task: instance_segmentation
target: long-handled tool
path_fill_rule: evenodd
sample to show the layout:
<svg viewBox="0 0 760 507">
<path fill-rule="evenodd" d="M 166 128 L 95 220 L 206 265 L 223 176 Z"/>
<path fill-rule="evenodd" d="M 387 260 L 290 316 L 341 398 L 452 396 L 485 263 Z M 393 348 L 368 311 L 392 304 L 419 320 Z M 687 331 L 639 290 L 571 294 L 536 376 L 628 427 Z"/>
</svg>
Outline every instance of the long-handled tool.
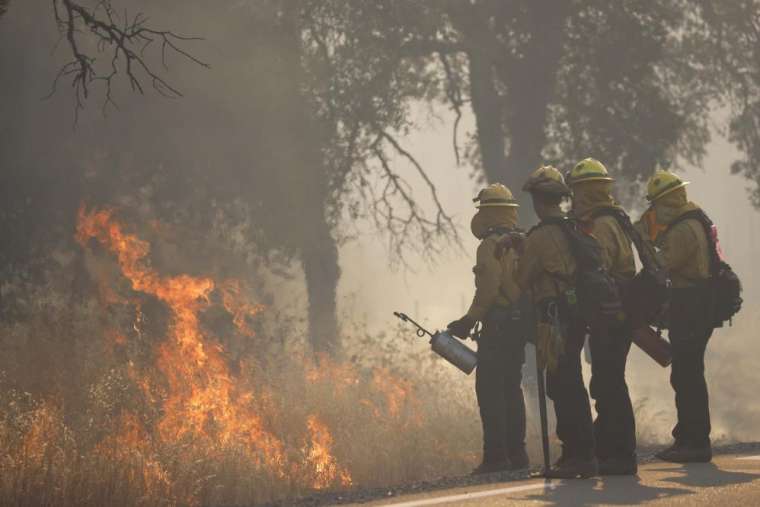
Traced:
<svg viewBox="0 0 760 507">
<path fill-rule="evenodd" d="M 550 454 L 548 428 L 547 405 L 546 396 L 545 373 L 540 364 L 539 354 L 536 352 L 537 379 L 539 411 L 540 415 L 541 433 L 544 465 L 543 476 L 547 475 L 550 469 Z"/>
<path fill-rule="evenodd" d="M 477 354 L 447 331 L 440 331 L 432 333 L 427 330 L 404 313 L 394 312 L 394 315 L 403 321 L 410 323 L 417 328 L 416 334 L 420 337 L 430 336 L 430 342 L 432 350 L 465 373 L 469 374 L 473 371 L 477 364 Z"/>
</svg>

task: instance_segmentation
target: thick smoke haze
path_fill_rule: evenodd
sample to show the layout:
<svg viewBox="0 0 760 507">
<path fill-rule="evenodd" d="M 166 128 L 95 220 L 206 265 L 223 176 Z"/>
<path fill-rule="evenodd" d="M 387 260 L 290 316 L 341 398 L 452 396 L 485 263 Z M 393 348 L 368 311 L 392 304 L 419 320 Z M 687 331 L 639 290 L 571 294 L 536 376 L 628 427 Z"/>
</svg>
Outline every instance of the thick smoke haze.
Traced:
<svg viewBox="0 0 760 507">
<path fill-rule="evenodd" d="M 443 79 L 410 88 L 387 102 L 398 107 L 366 122 L 380 121 L 407 152 L 389 149 L 370 163 L 405 177 L 424 217 L 436 217 L 438 203 L 453 219 L 459 239 L 409 237 L 403 261 L 392 238 L 374 218 L 363 191 L 379 188 L 392 177 L 339 155 L 345 143 L 336 125 L 311 121 L 303 82 L 335 85 L 316 64 L 308 82 L 301 73 L 300 40 L 278 24 L 284 17 L 277 1 L 207 1 L 125 1 L 131 12 L 147 11 L 151 25 L 204 39 L 182 42 L 182 48 L 211 66 L 207 69 L 173 53 L 163 69 L 159 51 L 147 50 L 146 58 L 183 96 L 165 99 L 144 82 L 145 95 L 133 91 L 124 79 L 114 80 L 113 103 L 104 108 L 104 87 L 95 82 L 81 111 L 65 78 L 48 99 L 55 76 L 72 55 L 54 23 L 50 2 L 12 0 L 0 22 L 0 197 L 14 212 L 0 216 L 0 233 L 7 237 L 0 268 L 0 389 L 21 415 L 0 409 L 0 443 L 39 460 L 8 468 L 24 480 L 2 479 L 5 461 L 0 463 L 0 505 L 19 483 L 43 492 L 49 474 L 71 488 L 71 478 L 98 476 L 104 448 L 140 482 L 127 484 L 122 502 L 149 497 L 147 504 L 242 504 L 280 499 L 328 488 L 368 487 L 466 474 L 479 460 L 481 431 L 472 376 L 466 377 L 432 353 L 427 343 L 392 315 L 404 311 L 433 331 L 462 316 L 474 292 L 472 267 L 478 242 L 469 231 L 473 202 L 489 171 L 478 168 L 477 123 L 468 103 L 459 119 L 445 99 Z M 680 160 L 689 198 L 702 206 L 716 223 L 723 250 L 744 284 L 744 307 L 731 326 L 716 330 L 708 347 L 706 363 L 715 442 L 760 441 L 760 399 L 757 395 L 760 315 L 760 213 L 750 203 L 747 179 L 731 174 L 730 165 L 742 154 L 716 129 L 699 167 Z M 638 440 L 645 446 L 668 442 L 676 414 L 668 373 L 633 346 L 627 375 L 637 416 Z M 529 453 L 538 464 L 538 425 L 533 384 L 529 384 Z M 566 97 L 577 94 L 565 74 L 587 63 L 582 39 L 561 77 Z M 173 418 L 183 438 L 164 438 L 162 422 L 172 405 L 175 400 Z M 199 354 L 194 363 L 171 348 L 172 339 Z M 121 471 L 87 486 L 98 492 L 124 475 Z M 187 402 L 187 391 L 204 393 L 209 410 Z M 626 160 L 652 160 L 666 150 L 660 145 L 639 157 L 626 153 Z M 434 63 L 410 63 L 403 72 L 426 74 Z M 334 356 L 314 338 L 321 333 L 338 344 Z M 413 156 L 435 187 L 434 194 L 409 157 Z M 637 178 L 652 171 L 653 166 L 626 169 Z M 360 137 L 365 156 L 380 145 Z M 203 421 L 188 429 L 185 411 Z M 95 40 L 85 38 L 84 48 L 98 55 Z M 715 111 L 715 124 L 725 124 L 727 112 Z M 452 140 L 453 131 L 463 159 L 458 164 Z M 589 104 L 570 104 L 591 118 Z M 466 65 L 451 59 L 456 71 L 470 72 Z M 386 104 L 381 91 L 368 102 Z M 684 141 L 673 133 L 662 145 Z M 82 455 L 89 469 L 77 470 Z M 605 158 L 592 150 L 582 156 Z M 377 86 L 399 86 L 392 79 Z"/>
<path fill-rule="evenodd" d="M 452 118 L 442 107 L 434 119 L 421 107 L 418 114 L 420 130 L 411 135 L 408 143 L 415 148 L 422 163 L 431 168 L 441 189 L 441 196 L 460 224 L 466 252 L 447 251 L 435 265 L 416 264 L 413 271 L 388 271 L 385 244 L 372 234 L 367 234 L 340 250 L 345 272 L 340 285 L 341 302 L 346 313 L 359 312 L 377 329 L 395 325 L 390 312 L 400 309 L 410 312 L 419 312 L 420 319 L 432 328 L 441 327 L 466 311 L 474 289 L 471 271 L 477 241 L 469 232 L 469 221 L 474 211 L 471 199 L 481 187 L 467 168 L 457 167 L 450 145 Z M 760 246 L 760 214 L 748 201 L 747 181 L 730 174 L 730 164 L 737 156 L 736 150 L 716 132 L 701 167 L 687 167 L 682 176 L 691 183 L 687 188 L 689 198 L 704 207 L 718 226 L 720 241 L 727 258 L 743 281 L 745 307 L 732 326 L 716 330 L 708 347 L 706 365 L 713 412 L 714 437 L 718 439 L 750 441 L 760 439 L 760 403 L 754 393 L 760 347 L 755 334 L 758 324 L 757 310 L 760 304 L 760 271 L 757 267 L 757 257 Z M 639 432 L 650 442 L 666 442 L 676 415 L 669 385 L 669 370 L 662 369 L 633 346 L 628 371 L 629 386 L 639 417 Z M 408 341 L 411 348 L 425 347 L 409 332 Z M 646 205 L 642 198 L 640 210 L 631 210 L 632 217 L 637 218 Z M 469 117 L 463 124 L 464 129 L 473 129 L 473 122 Z"/>
</svg>

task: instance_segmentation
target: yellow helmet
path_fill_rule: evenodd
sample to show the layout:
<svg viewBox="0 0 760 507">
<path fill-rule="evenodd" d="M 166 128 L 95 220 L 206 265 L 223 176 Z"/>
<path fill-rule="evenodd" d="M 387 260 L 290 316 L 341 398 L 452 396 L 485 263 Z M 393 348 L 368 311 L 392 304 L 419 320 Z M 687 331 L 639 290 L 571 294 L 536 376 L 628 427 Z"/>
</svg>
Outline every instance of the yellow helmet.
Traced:
<svg viewBox="0 0 760 507">
<path fill-rule="evenodd" d="M 528 180 L 523 187 L 523 191 L 534 193 L 542 193 L 558 195 L 570 195 L 571 192 L 559 170 L 551 166 L 541 166 L 531 174 Z"/>
<path fill-rule="evenodd" d="M 682 188 L 689 184 L 691 182 L 684 181 L 678 176 L 671 172 L 658 169 L 650 179 L 647 185 L 647 200 L 654 201 L 677 189 Z"/>
<path fill-rule="evenodd" d="M 490 207 L 519 207 L 519 205 L 513 196 L 512 192 L 504 185 L 500 183 L 494 183 L 480 191 L 478 195 L 473 200 L 473 202 L 478 202 L 477 208 Z"/>
<path fill-rule="evenodd" d="M 610 177 L 607 168 L 599 161 L 592 158 L 586 158 L 577 163 L 567 176 L 567 182 L 571 185 L 586 181 L 614 181 L 612 177 Z"/>
</svg>

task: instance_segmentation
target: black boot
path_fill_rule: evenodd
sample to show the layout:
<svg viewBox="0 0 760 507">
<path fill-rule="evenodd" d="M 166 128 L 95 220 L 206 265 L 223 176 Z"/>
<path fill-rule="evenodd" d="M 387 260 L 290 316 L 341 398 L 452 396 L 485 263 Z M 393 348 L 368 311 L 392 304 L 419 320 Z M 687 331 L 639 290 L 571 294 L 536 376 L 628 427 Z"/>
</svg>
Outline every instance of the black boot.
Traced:
<svg viewBox="0 0 760 507">
<path fill-rule="evenodd" d="M 526 451 L 524 447 L 515 452 L 510 453 L 509 457 L 510 465 L 510 470 L 520 470 L 529 468 L 530 463 L 529 458 Z"/>
<path fill-rule="evenodd" d="M 712 452 L 710 443 L 698 446 L 677 442 L 670 447 L 656 454 L 657 457 L 665 461 L 680 463 L 703 463 L 710 462 L 712 458 Z"/>
<path fill-rule="evenodd" d="M 545 477 L 550 478 L 562 479 L 589 478 L 598 475 L 598 464 L 596 458 L 567 457 L 562 457 L 551 469 L 547 471 Z"/>
<path fill-rule="evenodd" d="M 598 460 L 599 475 L 603 476 L 616 475 L 635 475 L 637 472 L 637 461 L 635 456 L 631 457 L 611 457 Z"/>
<path fill-rule="evenodd" d="M 502 460 L 498 461 L 484 461 L 470 473 L 474 476 L 479 475 L 488 474 L 502 472 L 512 469 L 511 464 L 509 460 Z"/>
</svg>

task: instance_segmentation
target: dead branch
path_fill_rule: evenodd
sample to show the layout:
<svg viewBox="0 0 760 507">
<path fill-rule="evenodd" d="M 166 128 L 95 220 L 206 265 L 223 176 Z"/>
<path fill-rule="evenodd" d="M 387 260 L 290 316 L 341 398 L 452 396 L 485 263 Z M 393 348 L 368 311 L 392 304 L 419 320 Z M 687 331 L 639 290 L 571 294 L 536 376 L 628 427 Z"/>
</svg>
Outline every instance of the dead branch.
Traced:
<svg viewBox="0 0 760 507">
<path fill-rule="evenodd" d="M 452 130 L 453 144 L 453 148 L 457 165 L 460 165 L 460 156 L 458 142 L 458 130 L 462 115 L 462 108 L 464 102 L 462 90 L 457 81 L 449 63 L 447 54 L 443 52 L 437 52 L 443 67 L 447 82 L 446 81 L 445 91 L 447 98 L 456 115 Z"/>
<path fill-rule="evenodd" d="M 117 14 L 110 0 L 100 0 L 92 7 L 86 7 L 74 0 L 53 0 L 54 16 L 62 37 L 66 40 L 73 58 L 61 68 L 54 80 L 50 96 L 54 94 L 61 79 L 70 78 L 75 98 L 75 118 L 84 106 L 90 94 L 91 85 L 102 83 L 105 89 L 104 110 L 110 105 L 116 107 L 113 97 L 113 84 L 118 75 L 123 72 L 132 90 L 144 94 L 143 80 L 148 80 L 155 91 L 165 97 L 174 98 L 181 97 L 182 93 L 161 76 L 146 62 L 145 53 L 153 43 L 160 43 L 161 66 L 167 70 L 167 53 L 175 53 L 205 68 L 211 67 L 181 47 L 182 42 L 203 40 L 197 37 L 186 37 L 167 30 L 157 30 L 147 25 L 148 19 L 142 12 L 130 17 L 126 11 L 121 15 Z M 97 58 L 84 49 L 83 39 L 85 32 L 95 36 L 97 53 L 110 52 L 110 62 L 102 68 L 96 65 Z"/>
<path fill-rule="evenodd" d="M 428 261 L 432 261 L 440 251 L 440 238 L 461 247 L 461 241 L 452 218 L 446 213 L 438 197 L 437 189 L 421 165 L 411 153 L 404 149 L 392 135 L 383 130 L 377 137 L 371 146 L 371 150 L 381 169 L 380 179 L 382 187 L 378 195 L 371 190 L 371 199 L 372 217 L 379 230 L 386 229 L 389 234 L 389 249 L 395 256 L 394 260 L 406 266 L 406 252 L 410 245 L 417 245 L 413 250 L 419 253 Z M 429 218 L 414 197 L 409 183 L 399 174 L 393 170 L 383 147 L 385 141 L 398 154 L 410 162 L 427 186 L 435 207 L 435 218 Z"/>
</svg>

